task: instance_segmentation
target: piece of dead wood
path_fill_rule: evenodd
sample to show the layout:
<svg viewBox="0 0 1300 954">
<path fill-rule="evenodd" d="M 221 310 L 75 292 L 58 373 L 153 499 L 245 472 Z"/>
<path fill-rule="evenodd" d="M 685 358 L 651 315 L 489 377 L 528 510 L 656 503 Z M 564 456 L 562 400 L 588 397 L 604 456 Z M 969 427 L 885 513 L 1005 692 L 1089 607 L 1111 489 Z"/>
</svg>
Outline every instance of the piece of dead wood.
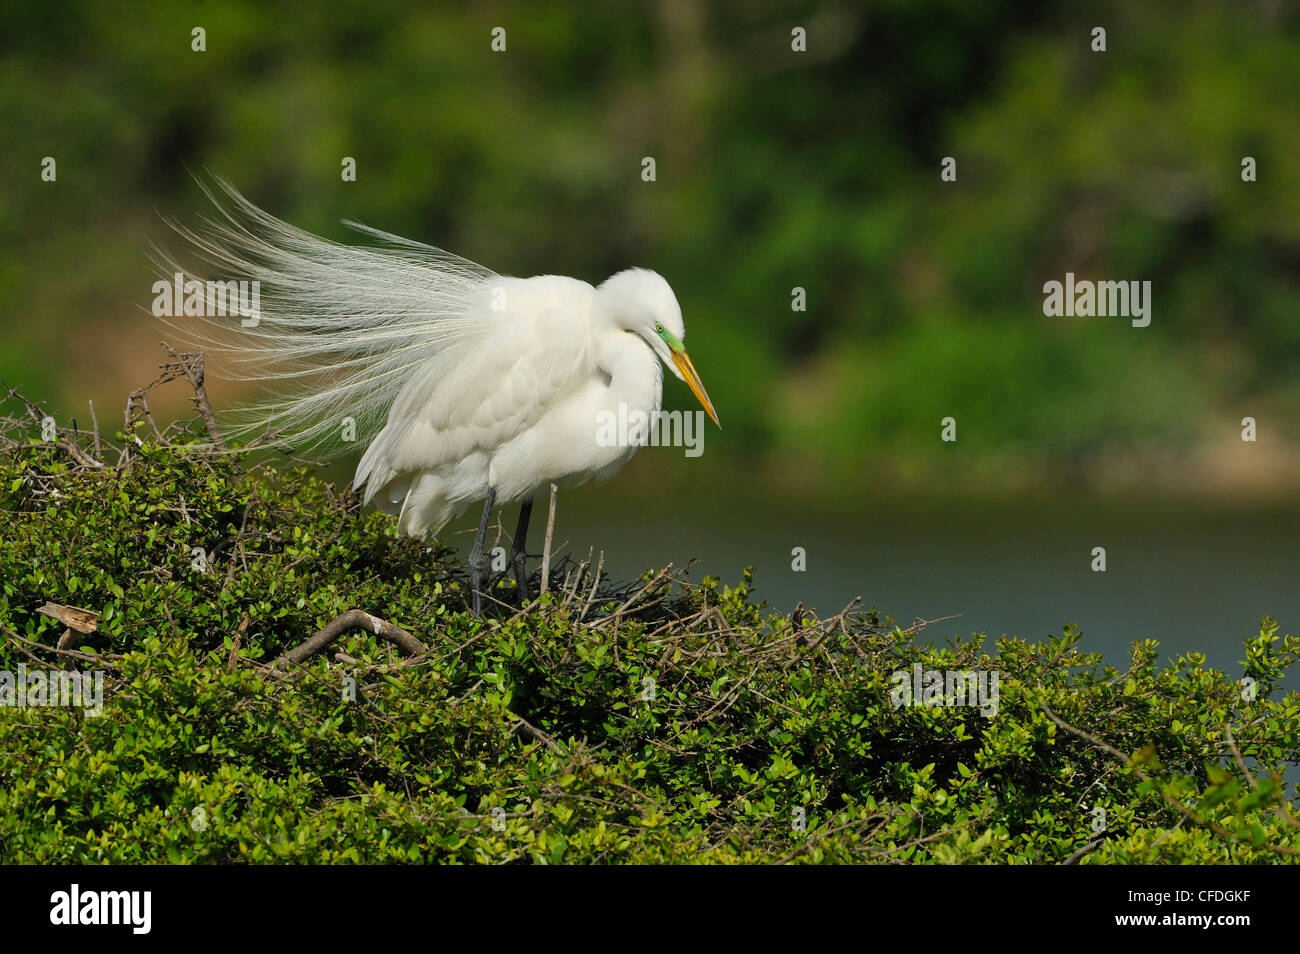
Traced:
<svg viewBox="0 0 1300 954">
<path fill-rule="evenodd" d="M 79 636 L 92 634 L 98 631 L 98 613 L 82 608 L 68 606 L 47 601 L 44 605 L 37 609 L 38 613 L 57 620 L 67 627 L 56 643 L 57 650 L 71 650 L 79 640 Z"/>
<path fill-rule="evenodd" d="M 43 615 L 56 619 L 65 625 L 83 634 L 92 634 L 98 630 L 99 613 L 81 608 L 68 606 L 48 601 L 36 611 Z"/>
<path fill-rule="evenodd" d="M 395 645 L 406 655 L 411 656 L 427 652 L 427 646 L 410 633 L 392 623 L 357 609 L 353 609 L 342 614 L 329 622 L 316 634 L 298 646 L 277 658 L 272 668 L 297 665 L 322 650 L 340 636 L 354 630 L 367 631 Z"/>
</svg>

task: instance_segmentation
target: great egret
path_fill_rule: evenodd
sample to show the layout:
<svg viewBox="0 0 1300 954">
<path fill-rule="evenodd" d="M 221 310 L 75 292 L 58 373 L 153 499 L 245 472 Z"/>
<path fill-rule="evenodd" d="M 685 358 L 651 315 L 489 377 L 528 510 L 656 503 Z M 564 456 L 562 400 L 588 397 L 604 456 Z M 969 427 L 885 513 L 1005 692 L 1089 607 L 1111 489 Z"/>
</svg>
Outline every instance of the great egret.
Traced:
<svg viewBox="0 0 1300 954">
<path fill-rule="evenodd" d="M 345 246 L 302 231 L 262 211 L 219 178 L 225 201 L 203 185 L 221 214 L 203 234 L 175 225 L 210 263 L 233 278 L 256 281 L 258 308 L 228 320 L 220 282 L 185 282 L 186 306 L 170 319 L 219 358 L 228 357 L 231 376 L 270 382 L 270 401 L 245 409 L 245 431 L 274 429 L 291 442 L 316 446 L 350 438 L 365 445 L 353 486 L 398 518 L 399 531 L 418 538 L 436 532 L 475 501 L 485 501 L 469 561 L 475 613 L 480 615 L 488 565 L 482 546 L 493 507 L 519 501 L 521 508 L 510 560 L 522 599 L 526 598 L 524 546 L 534 494 L 549 483 L 573 484 L 612 476 L 632 457 L 639 445 L 598 440 L 602 412 L 639 411 L 652 418 L 662 404 L 662 363 L 687 384 L 716 425 L 719 419 L 685 347 L 682 311 L 667 281 L 654 271 L 634 268 L 619 272 L 598 286 L 561 276 L 509 278 L 427 245 L 348 222 L 344 223 L 383 243 L 374 247 Z M 197 334 L 190 317 L 202 318 L 223 333 Z M 176 269 L 178 283 L 185 271 L 164 254 L 159 263 Z"/>
</svg>

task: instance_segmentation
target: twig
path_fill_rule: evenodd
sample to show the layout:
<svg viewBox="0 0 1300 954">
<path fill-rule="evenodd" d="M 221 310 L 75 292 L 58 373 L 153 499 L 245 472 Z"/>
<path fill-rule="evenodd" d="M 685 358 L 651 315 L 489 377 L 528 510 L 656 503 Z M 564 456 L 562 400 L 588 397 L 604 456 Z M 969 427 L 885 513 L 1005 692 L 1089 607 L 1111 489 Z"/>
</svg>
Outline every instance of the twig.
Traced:
<svg viewBox="0 0 1300 954">
<path fill-rule="evenodd" d="M 55 425 L 55 437 L 51 444 L 63 447 L 80 466 L 98 469 L 104 468 L 104 463 L 89 456 L 80 448 L 74 420 L 74 427 L 69 438 L 69 430 Z M 23 403 L 32 419 L 43 424 L 47 417 L 53 420 L 52 416 L 48 415 L 39 404 L 30 400 L 13 387 L 8 388 L 8 397 L 17 399 Z"/>
<path fill-rule="evenodd" d="M 97 653 L 93 654 L 71 649 L 60 649 L 35 641 L 27 639 L 6 626 L 0 626 L 0 631 L 2 631 L 11 639 L 36 648 L 62 656 L 94 662 L 102 662 L 106 660 L 119 660 L 123 658 L 121 654 L 103 653 Z"/>
<path fill-rule="evenodd" d="M 549 576 L 551 552 L 556 510 L 556 503 L 558 488 L 553 482 L 550 486 L 550 496 L 548 510 L 547 526 L 542 558 L 540 592 L 541 597 L 547 594 L 549 587 Z"/>
<path fill-rule="evenodd" d="M 1126 768 L 1130 768 L 1144 782 L 1151 781 L 1150 776 L 1132 759 L 1096 737 L 1065 722 L 1056 715 L 1045 703 L 1040 701 L 1040 708 L 1057 725 L 1117 758 Z M 1161 783 L 1155 786 L 1166 803 L 1196 824 L 1209 828 L 1218 834 L 1239 843 L 1243 841 L 1242 837 L 1214 821 L 1205 817 L 1173 795 Z M 1300 851 L 1279 845 L 1263 845 L 1264 849 L 1291 856 L 1300 856 Z"/>
<path fill-rule="evenodd" d="M 227 668 L 231 670 L 235 669 L 238 663 L 238 657 L 242 644 L 242 638 L 250 622 L 250 617 L 248 613 L 245 613 L 238 627 L 235 635 L 233 639 L 231 648 L 227 662 Z"/>
<path fill-rule="evenodd" d="M 257 491 L 255 487 L 242 514 L 240 526 L 235 539 L 235 545 L 230 558 L 230 563 L 222 590 L 228 588 L 234 577 L 236 566 L 236 557 L 238 557 L 245 571 L 248 569 L 243 547 L 243 539 L 246 529 L 250 511 L 257 497 Z"/>
<path fill-rule="evenodd" d="M 603 569 L 604 553 L 603 548 L 599 554 L 599 558 L 591 589 L 587 599 L 579 616 L 579 620 L 585 619 L 586 614 L 590 610 L 592 603 L 595 598 Z"/>
<path fill-rule="evenodd" d="M 228 448 L 218 426 L 205 386 L 205 365 L 202 353 L 191 353 L 179 354 L 168 344 L 164 342 L 163 346 L 180 366 L 182 372 L 189 382 L 195 393 L 194 402 L 217 449 L 222 452 L 227 452 Z"/>
<path fill-rule="evenodd" d="M 553 751 L 559 753 L 563 752 L 562 748 L 557 744 L 553 738 L 521 717 L 518 717 L 518 721 L 508 734 L 512 735 L 518 732 L 521 728 L 526 730 L 537 739 L 542 742 Z"/>
<path fill-rule="evenodd" d="M 101 456 L 101 445 L 99 425 L 96 414 L 94 409 L 93 400 L 88 401 L 93 430 L 92 445 L 95 457 L 98 458 Z"/>
<path fill-rule="evenodd" d="M 593 624 L 593 628 L 600 627 L 619 618 L 634 602 L 646 593 L 654 589 L 669 576 L 674 565 L 670 562 L 664 569 L 660 571 L 644 586 L 635 592 L 612 614 L 599 620 Z"/>
<path fill-rule="evenodd" d="M 908 629 L 899 631 L 906 635 L 916 635 L 927 627 L 936 623 L 957 619 L 961 617 L 960 613 L 927 620 L 923 619 L 916 619 Z M 848 611 L 847 607 L 844 612 Z"/>
</svg>

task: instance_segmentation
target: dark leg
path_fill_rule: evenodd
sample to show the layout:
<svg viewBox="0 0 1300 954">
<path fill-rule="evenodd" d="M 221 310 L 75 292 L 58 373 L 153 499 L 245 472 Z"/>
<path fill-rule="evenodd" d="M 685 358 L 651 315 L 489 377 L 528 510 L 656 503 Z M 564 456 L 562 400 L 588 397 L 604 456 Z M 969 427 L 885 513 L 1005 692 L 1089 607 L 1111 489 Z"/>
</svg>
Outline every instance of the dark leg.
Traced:
<svg viewBox="0 0 1300 954">
<path fill-rule="evenodd" d="M 484 585 L 487 581 L 489 563 L 483 553 L 483 546 L 488 524 L 495 500 L 495 487 L 489 487 L 481 519 L 469 559 L 469 567 L 472 590 L 472 601 L 473 611 L 476 616 L 482 616 L 482 597 Z"/>
<path fill-rule="evenodd" d="M 517 585 L 521 604 L 528 600 L 527 576 L 526 571 L 526 538 L 533 504 L 533 500 L 530 496 L 521 504 L 518 523 L 512 546 L 511 562 Z"/>
</svg>

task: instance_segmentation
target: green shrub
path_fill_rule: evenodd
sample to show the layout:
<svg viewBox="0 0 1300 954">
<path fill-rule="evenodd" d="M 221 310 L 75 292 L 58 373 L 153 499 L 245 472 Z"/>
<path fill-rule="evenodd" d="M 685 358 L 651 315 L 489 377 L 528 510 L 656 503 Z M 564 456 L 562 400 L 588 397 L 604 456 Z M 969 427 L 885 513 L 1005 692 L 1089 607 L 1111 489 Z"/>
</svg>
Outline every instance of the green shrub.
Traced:
<svg viewBox="0 0 1300 954">
<path fill-rule="evenodd" d="M 591 589 L 590 569 L 565 561 L 552 574 L 550 595 L 517 613 L 513 583 L 497 580 L 498 614 L 482 621 L 467 613 L 465 579 L 447 550 L 393 537 L 391 521 L 303 470 L 250 469 L 189 444 L 142 441 L 120 466 L 96 467 L 69 454 L 76 436 L 61 431 L 58 443 L 8 440 L 0 459 L 0 669 L 75 667 L 106 672 L 103 713 L 56 707 L 0 708 L 0 862 L 669 862 L 880 861 L 914 863 L 1244 863 L 1294 861 L 1300 854 L 1300 828 L 1280 773 L 1299 758 L 1300 700 L 1275 689 L 1300 647 L 1268 620 L 1244 646 L 1251 691 L 1193 653 L 1161 668 L 1155 642 L 1137 644 L 1124 673 L 1077 649 L 1078 630 L 1039 644 L 1004 638 L 989 652 L 980 638 L 932 649 L 873 612 L 776 615 L 749 600 L 750 576 L 734 587 L 664 571 L 627 586 Z M 923 669 L 998 672 L 998 712 L 988 719 L 969 706 L 893 706 L 893 672 Z M 409 658 L 367 632 L 352 632 L 299 667 L 273 666 L 276 657 L 354 606 L 418 635 L 429 651 Z M 48 601 L 97 612 L 98 628 L 73 649 L 54 651 L 64 625 L 36 610 Z"/>
</svg>

